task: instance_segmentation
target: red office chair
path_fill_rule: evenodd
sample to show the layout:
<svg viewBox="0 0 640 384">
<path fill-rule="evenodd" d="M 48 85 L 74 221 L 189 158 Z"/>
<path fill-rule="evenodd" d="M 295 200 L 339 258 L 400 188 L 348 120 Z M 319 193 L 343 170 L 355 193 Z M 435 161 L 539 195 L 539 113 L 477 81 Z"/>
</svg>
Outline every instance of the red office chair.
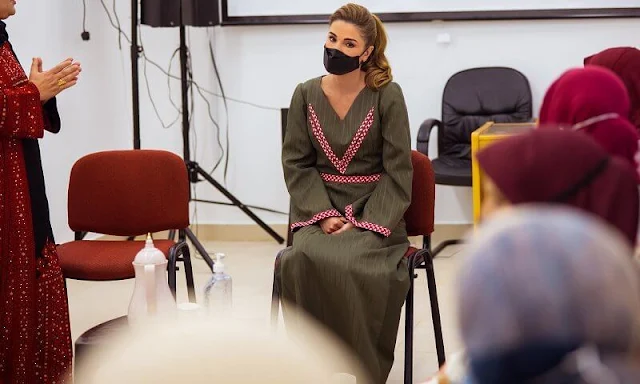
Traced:
<svg viewBox="0 0 640 384">
<path fill-rule="evenodd" d="M 154 239 L 155 246 L 163 252 L 168 259 L 168 283 L 175 297 L 177 262 L 184 262 L 189 301 L 195 302 L 194 282 L 189 249 L 185 241 L 184 231 L 189 225 L 189 183 L 185 163 L 181 158 L 171 152 L 150 150 L 125 150 L 100 152 L 88 155 L 75 162 L 71 172 L 68 195 L 68 219 L 70 228 L 75 232 L 75 241 L 59 245 L 57 249 L 65 278 L 81 280 L 102 281 L 129 279 L 135 276 L 132 262 L 136 255 L 144 246 L 144 241 L 119 241 L 83 240 L 85 233 L 90 232 L 118 236 L 131 237 L 168 230 L 180 230 L 180 241 Z"/>
<path fill-rule="evenodd" d="M 411 384 L 413 380 L 413 342 L 414 308 L 414 278 L 416 278 L 415 269 L 425 269 L 427 279 L 439 367 L 445 363 L 445 353 L 437 294 L 437 290 L 431 251 L 431 235 L 434 230 L 435 177 L 431 162 L 427 156 L 417 151 L 412 151 L 413 176 L 412 189 L 412 201 L 404 217 L 406 224 L 407 232 L 410 237 L 423 236 L 423 246 L 421 250 L 410 246 L 405 255 L 408 263 L 408 271 L 410 275 L 410 286 L 405 305 L 406 314 L 405 319 L 405 365 L 404 380 L 405 384 Z M 279 313 L 280 303 L 280 294 L 278 285 L 274 275 L 272 298 L 272 324 L 276 326 Z M 275 270 L 279 269 L 279 261 L 284 250 L 277 255 L 275 263 Z"/>
</svg>

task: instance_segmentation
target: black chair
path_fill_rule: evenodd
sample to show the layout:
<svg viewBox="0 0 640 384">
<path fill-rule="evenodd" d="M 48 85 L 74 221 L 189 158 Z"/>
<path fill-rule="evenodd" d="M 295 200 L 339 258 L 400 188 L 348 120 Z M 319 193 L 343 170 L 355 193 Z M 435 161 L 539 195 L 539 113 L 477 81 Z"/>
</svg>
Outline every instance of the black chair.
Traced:
<svg viewBox="0 0 640 384">
<path fill-rule="evenodd" d="M 471 156 L 471 133 L 488 122 L 505 123 L 522 123 L 531 121 L 533 108 L 531 90 L 527 78 L 520 72 L 512 68 L 500 67 L 470 68 L 455 74 L 448 80 L 443 93 L 442 108 L 442 120 L 432 118 L 424 121 L 420 127 L 417 139 L 417 150 L 429 156 L 429 140 L 433 128 L 437 126 L 438 154 L 432 161 L 436 184 L 463 187 L 472 187 Z M 461 243 L 459 239 L 442 241 L 432 253 L 434 257 L 448 246 Z"/>
</svg>

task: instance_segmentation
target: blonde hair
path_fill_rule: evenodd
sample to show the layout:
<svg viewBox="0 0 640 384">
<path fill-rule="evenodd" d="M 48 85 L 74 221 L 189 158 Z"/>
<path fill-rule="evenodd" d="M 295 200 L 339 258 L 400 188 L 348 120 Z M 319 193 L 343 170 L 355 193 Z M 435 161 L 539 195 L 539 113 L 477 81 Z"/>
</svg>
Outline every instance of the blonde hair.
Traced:
<svg viewBox="0 0 640 384">
<path fill-rule="evenodd" d="M 392 81 L 391 67 L 385 55 L 385 51 L 387 44 L 387 36 L 385 28 L 380 19 L 366 8 L 358 4 L 348 3 L 337 10 L 330 16 L 330 24 L 338 20 L 344 21 L 357 26 L 365 39 L 365 45 L 374 47 L 373 51 L 369 58 L 362 66 L 362 70 L 366 72 L 365 80 L 368 87 L 377 90 Z"/>
</svg>

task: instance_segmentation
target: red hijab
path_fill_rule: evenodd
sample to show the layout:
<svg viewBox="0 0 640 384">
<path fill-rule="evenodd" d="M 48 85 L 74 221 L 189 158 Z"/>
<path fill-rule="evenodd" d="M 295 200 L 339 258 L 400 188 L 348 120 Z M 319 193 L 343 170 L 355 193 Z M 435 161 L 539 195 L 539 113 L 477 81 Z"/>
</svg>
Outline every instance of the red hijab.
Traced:
<svg viewBox="0 0 640 384">
<path fill-rule="evenodd" d="M 634 170 L 622 159 L 608 155 L 599 145 L 585 135 L 572 131 L 571 130 L 536 130 L 502 140 L 478 153 L 477 160 L 484 173 L 491 179 L 502 193 L 512 204 L 533 203 L 557 203 L 576 207 L 600 217 L 625 234 L 631 245 L 635 247 L 638 225 L 640 204 L 638 189 Z"/>
<path fill-rule="evenodd" d="M 630 120 L 640 132 L 640 50 L 632 47 L 617 47 L 608 49 L 584 59 L 584 66 L 592 65 L 606 68 L 612 71 L 622 80 L 626 87 L 631 103 L 631 111 Z"/>
<path fill-rule="evenodd" d="M 540 114 L 540 127 L 563 125 L 569 125 L 589 135 L 609 153 L 626 159 L 635 169 L 639 168 L 636 158 L 639 148 L 638 143 L 640 136 L 635 128 L 626 117 L 629 113 L 629 99 L 624 85 L 618 77 L 611 71 L 600 67 L 590 67 L 586 68 L 573 69 L 566 72 L 552 84 L 545 95 Z"/>
</svg>

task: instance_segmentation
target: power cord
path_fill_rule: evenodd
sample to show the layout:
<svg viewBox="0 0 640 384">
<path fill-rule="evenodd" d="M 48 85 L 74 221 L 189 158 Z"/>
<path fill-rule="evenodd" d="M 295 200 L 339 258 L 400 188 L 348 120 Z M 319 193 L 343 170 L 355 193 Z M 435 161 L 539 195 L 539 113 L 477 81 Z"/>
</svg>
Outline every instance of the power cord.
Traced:
<svg viewBox="0 0 640 384">
<path fill-rule="evenodd" d="M 116 0 L 113 0 L 112 3 L 112 8 L 114 16 L 114 18 L 116 22 L 118 30 L 121 30 L 121 24 L 118 15 L 116 7 Z M 121 33 L 118 36 L 118 44 L 120 49 L 122 49 Z M 136 1 L 138 0 L 134 0 Z"/>
<path fill-rule="evenodd" d="M 153 109 L 156 116 L 159 121 L 164 129 L 168 129 L 172 127 L 180 120 L 181 110 L 177 110 L 176 116 L 170 124 L 166 124 L 160 115 L 159 111 L 156 104 L 152 94 L 147 72 L 147 66 L 148 60 L 144 59 L 142 65 L 142 71 L 145 82 L 147 93 Z M 138 30 L 140 45 L 144 46 L 142 32 L 140 29 Z M 175 51 L 172 57 L 172 60 L 175 56 Z"/>
<path fill-rule="evenodd" d="M 209 40 L 208 43 L 209 52 L 213 68 L 219 87 L 225 110 L 225 117 L 226 123 L 225 128 L 226 146 L 227 150 L 226 154 L 224 170 L 224 181 L 226 185 L 229 159 L 230 146 L 229 137 L 230 133 L 229 126 L 229 112 L 226 94 L 225 94 L 217 64 L 214 53 L 212 43 L 213 38 L 212 29 L 208 31 Z M 216 164 L 210 173 L 211 174 L 216 170 L 217 166 Z"/>
<path fill-rule="evenodd" d="M 82 28 L 83 32 L 81 33 L 81 37 L 83 41 L 87 41 L 90 40 L 90 34 L 86 29 L 86 21 L 87 9 L 86 0 L 82 0 L 83 4 L 83 15 Z"/>
</svg>

